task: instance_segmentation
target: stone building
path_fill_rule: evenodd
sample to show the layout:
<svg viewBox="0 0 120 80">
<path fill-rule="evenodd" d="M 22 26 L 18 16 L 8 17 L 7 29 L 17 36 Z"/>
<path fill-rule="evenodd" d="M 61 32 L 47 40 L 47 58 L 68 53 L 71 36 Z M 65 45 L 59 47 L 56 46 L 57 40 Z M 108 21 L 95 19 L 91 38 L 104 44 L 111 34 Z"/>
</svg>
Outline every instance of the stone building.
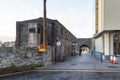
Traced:
<svg viewBox="0 0 120 80">
<path fill-rule="evenodd" d="M 77 43 L 77 38 L 69 31 L 58 21 L 57 20 L 47 19 L 46 34 L 46 40 L 47 52 L 45 53 L 49 54 L 48 53 L 52 56 L 50 56 L 53 62 L 60 61 L 62 57 L 64 57 L 69 56 L 72 52 L 73 54 L 73 49 L 75 49 L 73 43 Z M 42 34 L 43 30 L 43 25 L 42 27 L 43 22 L 43 18 L 37 18 L 39 19 L 35 19 L 23 21 L 17 21 L 16 24 L 16 47 L 31 48 L 35 48 L 35 49 L 44 42 L 42 40 L 43 36 Z M 60 43 L 58 46 L 57 43 L 60 42 Z"/>
<path fill-rule="evenodd" d="M 116 31 L 117 32 L 114 32 L 113 36 L 114 38 L 113 42 L 114 40 L 114 54 L 119 54 L 120 56 L 120 31 Z"/>
<path fill-rule="evenodd" d="M 4 47 L 14 47 L 15 45 L 15 41 L 11 41 L 9 42 L 5 42 L 3 43 Z"/>
</svg>

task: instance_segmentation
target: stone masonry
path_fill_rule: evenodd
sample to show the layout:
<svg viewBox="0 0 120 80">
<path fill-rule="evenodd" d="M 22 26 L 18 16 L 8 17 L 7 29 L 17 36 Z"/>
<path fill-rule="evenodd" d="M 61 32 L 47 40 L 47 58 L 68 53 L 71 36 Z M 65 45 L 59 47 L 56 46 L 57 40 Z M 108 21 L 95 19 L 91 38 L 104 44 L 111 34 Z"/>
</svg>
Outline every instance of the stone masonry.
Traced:
<svg viewBox="0 0 120 80">
<path fill-rule="evenodd" d="M 16 36 L 15 47 L 0 47 L 0 68 L 3 68 L 15 66 L 29 65 L 40 64 L 49 65 L 53 63 L 54 62 L 60 62 L 64 60 L 65 60 L 66 57 L 76 52 L 78 52 L 80 45 L 83 45 L 83 41 L 85 43 L 89 42 L 87 43 L 89 44 L 84 44 L 89 46 L 90 41 L 84 40 L 79 40 L 69 31 L 58 21 L 57 20 L 47 19 L 46 36 L 46 44 L 47 50 L 45 54 L 38 52 L 38 46 L 42 44 L 42 33 L 43 25 L 42 27 L 43 22 L 43 18 L 37 18 L 39 19 L 35 19 L 23 21 L 17 21 L 16 24 Z M 58 44 L 59 42 L 59 46 Z"/>
<path fill-rule="evenodd" d="M 49 57 L 51 57 L 51 61 L 54 62 L 59 62 L 64 58 L 67 56 L 68 56 L 73 53 L 73 43 L 77 43 L 77 38 L 69 31 L 59 22 L 57 20 L 47 19 L 46 34 L 46 42 L 47 50 L 46 54 L 49 53 L 50 53 Z M 43 25 L 42 27 L 43 22 L 43 18 L 37 18 L 39 19 L 35 19 L 23 21 L 18 21 L 16 24 L 16 46 L 17 48 L 22 47 L 33 48 L 37 49 L 36 48 L 43 43 L 42 40 L 42 33 Z M 57 42 L 60 42 L 60 45 L 57 45 Z"/>
</svg>

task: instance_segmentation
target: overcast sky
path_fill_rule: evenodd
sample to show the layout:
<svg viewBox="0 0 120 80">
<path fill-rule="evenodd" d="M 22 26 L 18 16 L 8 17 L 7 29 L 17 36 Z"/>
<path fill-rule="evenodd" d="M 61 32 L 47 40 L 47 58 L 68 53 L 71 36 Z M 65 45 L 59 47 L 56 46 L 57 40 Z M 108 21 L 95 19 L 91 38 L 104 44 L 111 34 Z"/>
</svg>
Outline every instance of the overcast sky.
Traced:
<svg viewBox="0 0 120 80">
<path fill-rule="evenodd" d="M 94 22 L 95 12 L 94 8 L 95 0 L 47 0 L 47 17 L 52 19 L 56 19 L 61 23 L 70 31 L 78 38 L 85 38 L 92 37 L 92 36 L 94 33 Z M 16 21 L 19 21 L 33 19 L 41 17 L 43 17 L 43 0 L 0 0 L 0 41 L 8 41 L 15 40 L 16 34 Z"/>
</svg>

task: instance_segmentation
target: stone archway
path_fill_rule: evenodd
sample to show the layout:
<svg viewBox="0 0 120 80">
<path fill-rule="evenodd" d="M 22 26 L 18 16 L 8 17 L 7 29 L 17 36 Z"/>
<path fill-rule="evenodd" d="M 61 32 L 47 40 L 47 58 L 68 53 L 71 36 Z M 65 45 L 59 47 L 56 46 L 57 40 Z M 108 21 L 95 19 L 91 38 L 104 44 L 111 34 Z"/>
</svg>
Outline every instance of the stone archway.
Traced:
<svg viewBox="0 0 120 80">
<path fill-rule="evenodd" d="M 92 38 L 79 38 L 78 41 L 79 47 L 85 46 L 89 48 L 89 51 L 91 51 L 92 47 Z"/>
<path fill-rule="evenodd" d="M 86 45 L 81 45 L 80 48 L 81 49 L 83 54 L 86 54 L 90 52 L 90 48 Z"/>
</svg>

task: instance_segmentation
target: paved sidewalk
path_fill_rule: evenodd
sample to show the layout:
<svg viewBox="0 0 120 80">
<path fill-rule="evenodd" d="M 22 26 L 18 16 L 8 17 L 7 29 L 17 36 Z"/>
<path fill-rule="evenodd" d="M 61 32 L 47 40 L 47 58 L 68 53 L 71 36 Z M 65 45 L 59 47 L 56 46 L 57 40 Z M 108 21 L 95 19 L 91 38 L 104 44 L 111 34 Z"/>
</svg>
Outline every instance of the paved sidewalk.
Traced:
<svg viewBox="0 0 120 80">
<path fill-rule="evenodd" d="M 112 64 L 108 62 L 110 61 L 103 61 L 101 64 L 101 61 L 95 58 L 90 54 L 82 54 L 81 56 L 77 55 L 78 56 L 71 56 L 67 59 L 68 60 L 62 63 L 58 63 L 50 66 L 43 67 L 42 69 L 46 69 L 59 70 L 59 69 L 62 70 L 60 69 L 64 70 L 69 69 L 73 69 L 88 70 L 120 70 L 120 63 L 116 64 Z"/>
</svg>

